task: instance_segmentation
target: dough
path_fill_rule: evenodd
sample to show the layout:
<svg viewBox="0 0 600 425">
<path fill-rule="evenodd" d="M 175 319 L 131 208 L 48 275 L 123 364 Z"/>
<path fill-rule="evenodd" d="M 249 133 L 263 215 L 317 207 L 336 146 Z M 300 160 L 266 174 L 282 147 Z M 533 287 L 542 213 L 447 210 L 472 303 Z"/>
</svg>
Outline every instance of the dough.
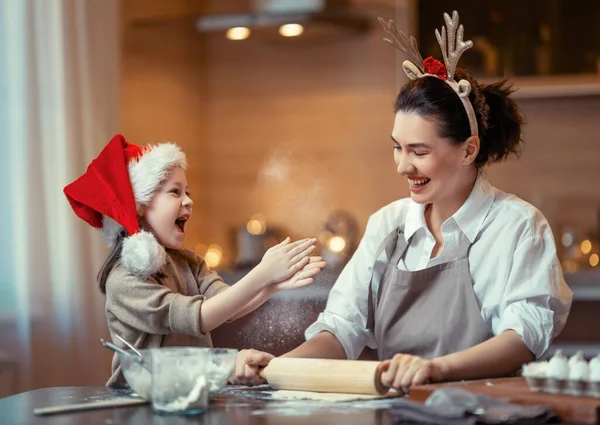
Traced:
<svg viewBox="0 0 600 425">
<path fill-rule="evenodd" d="M 305 391 L 279 390 L 270 392 L 272 400 L 307 400 L 327 402 L 339 402 L 359 400 L 371 400 L 390 397 L 396 397 L 401 395 L 392 390 L 387 395 L 369 395 L 357 394 L 335 393 L 326 393 Z"/>
<path fill-rule="evenodd" d="M 253 387 L 228 385 L 219 392 L 219 394 L 265 400 L 288 401 L 308 400 L 310 401 L 336 403 L 334 402 L 357 401 L 363 400 L 365 401 L 382 399 L 402 396 L 402 394 L 392 389 L 387 394 L 383 395 L 348 394 L 344 393 L 326 393 L 307 391 L 281 390 L 275 390 L 266 384 Z"/>
</svg>

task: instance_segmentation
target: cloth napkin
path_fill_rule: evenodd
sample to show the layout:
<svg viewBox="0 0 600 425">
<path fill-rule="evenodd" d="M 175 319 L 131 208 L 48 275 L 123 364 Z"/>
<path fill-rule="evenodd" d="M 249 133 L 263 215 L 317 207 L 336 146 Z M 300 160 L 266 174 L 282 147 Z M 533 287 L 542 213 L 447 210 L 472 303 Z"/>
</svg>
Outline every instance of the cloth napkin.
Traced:
<svg viewBox="0 0 600 425">
<path fill-rule="evenodd" d="M 543 405 L 529 406 L 523 406 L 510 403 L 481 394 L 476 394 L 459 388 L 447 387 L 435 391 L 431 394 L 424 404 L 413 402 L 406 399 L 398 399 L 390 409 L 398 425 L 403 424 L 461 425 L 484 424 L 517 424 L 532 425 L 537 424 L 560 423 L 555 413 L 549 408 Z"/>
</svg>

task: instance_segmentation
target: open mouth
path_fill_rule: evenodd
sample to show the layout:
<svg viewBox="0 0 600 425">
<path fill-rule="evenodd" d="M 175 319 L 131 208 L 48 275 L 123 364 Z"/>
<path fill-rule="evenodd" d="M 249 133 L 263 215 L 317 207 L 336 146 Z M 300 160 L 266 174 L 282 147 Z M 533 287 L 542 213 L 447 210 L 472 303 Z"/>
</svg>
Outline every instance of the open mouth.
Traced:
<svg viewBox="0 0 600 425">
<path fill-rule="evenodd" d="M 432 179 L 427 178 L 423 178 L 421 179 L 408 179 L 410 186 L 416 188 L 421 188 L 428 184 L 431 180 Z"/>
<path fill-rule="evenodd" d="M 175 224 L 178 229 L 181 233 L 184 233 L 185 232 L 185 228 L 188 218 L 189 220 L 189 215 L 186 215 L 179 217 L 175 220 Z"/>
</svg>

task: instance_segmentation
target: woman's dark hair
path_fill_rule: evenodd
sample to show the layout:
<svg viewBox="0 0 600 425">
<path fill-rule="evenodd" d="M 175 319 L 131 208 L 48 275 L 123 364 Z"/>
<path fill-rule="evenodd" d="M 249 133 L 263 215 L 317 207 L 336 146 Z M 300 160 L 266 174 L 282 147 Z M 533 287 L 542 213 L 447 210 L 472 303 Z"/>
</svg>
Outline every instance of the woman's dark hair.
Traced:
<svg viewBox="0 0 600 425">
<path fill-rule="evenodd" d="M 518 155 L 521 142 L 521 130 L 525 120 L 523 115 L 515 101 L 509 97 L 514 91 L 507 79 L 488 85 L 481 85 L 465 70 L 457 69 L 454 77 L 456 81 L 464 79 L 470 82 L 471 90 L 469 97 L 476 115 L 480 141 L 480 149 L 474 164 L 478 169 L 488 163 L 500 162 L 511 154 Z M 436 120 L 438 137 L 450 139 L 454 144 L 462 144 L 471 134 L 467 114 L 461 101 L 456 93 L 446 82 L 434 77 L 426 77 L 414 79 L 401 89 L 394 105 L 394 112 L 415 113 L 422 117 Z"/>
<path fill-rule="evenodd" d="M 110 273 L 120 259 L 122 250 L 123 240 L 125 238 L 126 234 L 125 230 L 122 230 L 119 234 L 115 243 L 113 246 L 111 251 L 97 275 L 97 281 L 99 285 L 100 290 L 104 295 L 106 292 L 106 282 Z"/>
</svg>

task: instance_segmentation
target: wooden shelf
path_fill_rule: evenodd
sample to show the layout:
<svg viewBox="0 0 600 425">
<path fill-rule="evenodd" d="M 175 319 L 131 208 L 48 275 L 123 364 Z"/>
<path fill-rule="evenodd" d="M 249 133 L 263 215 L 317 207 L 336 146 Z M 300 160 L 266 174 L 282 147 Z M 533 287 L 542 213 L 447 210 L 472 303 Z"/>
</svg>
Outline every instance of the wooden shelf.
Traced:
<svg viewBox="0 0 600 425">
<path fill-rule="evenodd" d="M 517 91 L 513 94 L 513 98 L 520 99 L 554 98 L 569 97 L 594 96 L 600 96 L 600 76 L 595 74 L 583 74 L 580 75 L 540 76 L 530 76 L 532 77 L 520 76 L 512 77 L 513 84 Z M 491 79 L 482 79 L 481 82 L 485 84 L 497 81 L 501 78 L 495 78 Z"/>
</svg>

